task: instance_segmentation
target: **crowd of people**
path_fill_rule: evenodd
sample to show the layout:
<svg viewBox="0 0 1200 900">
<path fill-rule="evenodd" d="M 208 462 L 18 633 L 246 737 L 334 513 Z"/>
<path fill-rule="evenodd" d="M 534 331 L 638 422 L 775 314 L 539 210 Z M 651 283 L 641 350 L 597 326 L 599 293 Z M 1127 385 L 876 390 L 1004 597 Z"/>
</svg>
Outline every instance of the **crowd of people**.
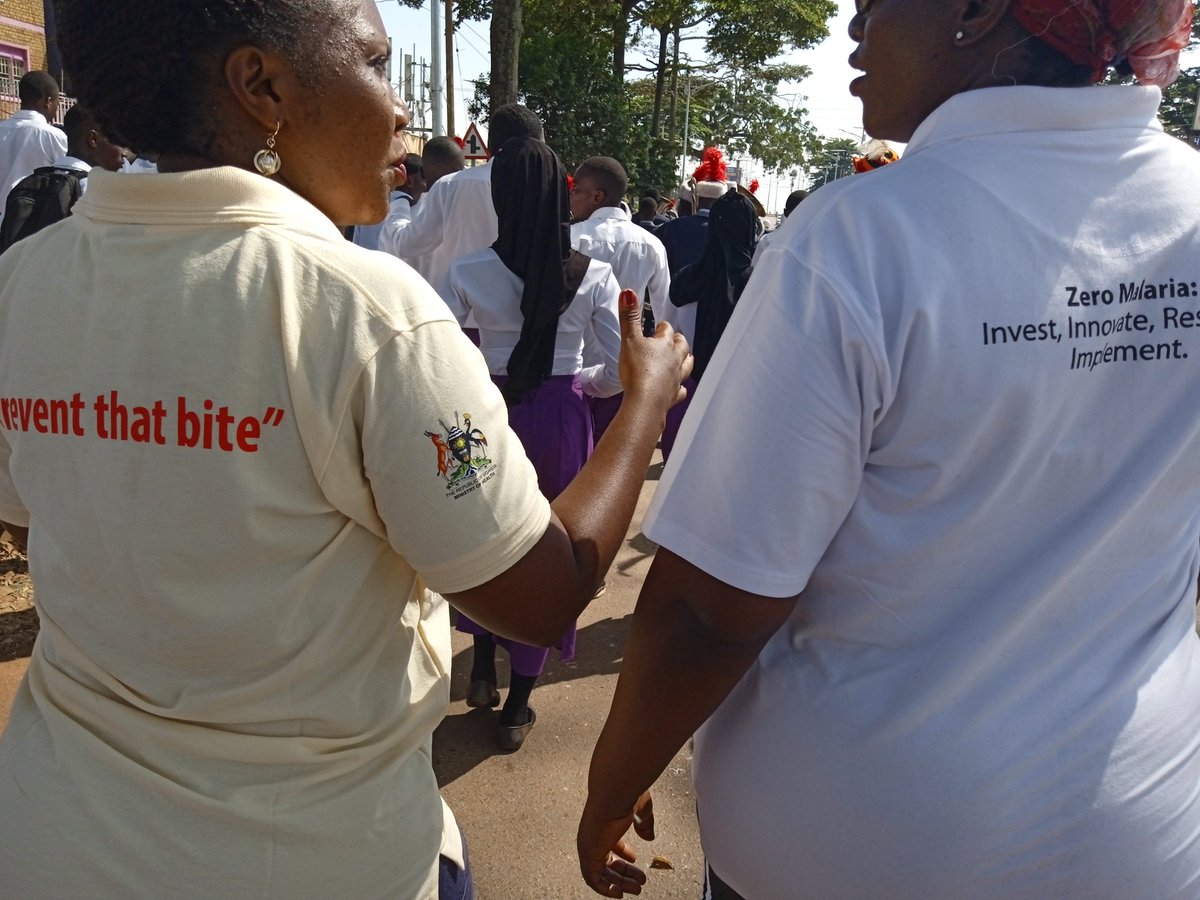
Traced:
<svg viewBox="0 0 1200 900">
<path fill-rule="evenodd" d="M 707 900 L 1200 897 L 1200 648 L 1194 618 L 1200 559 L 1200 351 L 1188 330 L 1200 319 L 1200 218 L 1190 207 L 1200 156 L 1162 131 L 1156 111 L 1192 30 L 1189 0 L 860 0 L 849 28 L 866 131 L 907 145 L 903 159 L 789 198 L 782 226 L 763 237 L 762 209 L 709 152 L 672 201 L 632 187 L 621 161 L 601 153 L 564 168 L 534 111 L 515 103 L 491 111 L 488 163 L 470 168 L 449 138 L 406 149 L 407 113 L 386 78 L 390 42 L 370 0 L 58 2 L 58 39 L 79 100 L 58 129 L 59 85 L 44 72 L 21 79 L 22 111 L 0 125 L 0 182 L 7 191 L 0 253 L 0 522 L 28 547 L 42 627 L 0 748 L 0 895 L 19 897 L 474 898 L 467 840 L 437 791 L 430 741 L 448 705 L 451 622 L 474 641 L 467 704 L 497 708 L 495 742 L 518 752 L 537 724 L 533 693 L 552 650 L 572 658 L 577 617 L 603 589 L 657 446 L 668 462 L 642 529 L 659 547 L 636 607 L 612 706 L 594 753 L 576 842 L 583 881 L 603 897 L 640 893 L 646 879 L 624 834 L 654 837 L 651 785 L 691 738 Z M 507 697 L 499 693 L 497 646 L 512 668 Z M 1113 69 L 1140 83 L 1099 85 Z"/>
</svg>

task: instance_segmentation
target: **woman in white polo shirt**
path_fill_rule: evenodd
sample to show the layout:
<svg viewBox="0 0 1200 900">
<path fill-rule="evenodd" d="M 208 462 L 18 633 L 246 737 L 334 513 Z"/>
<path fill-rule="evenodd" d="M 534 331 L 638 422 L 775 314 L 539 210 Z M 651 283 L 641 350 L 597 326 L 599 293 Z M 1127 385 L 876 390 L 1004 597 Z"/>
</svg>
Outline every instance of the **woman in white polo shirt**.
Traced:
<svg viewBox="0 0 1200 900">
<path fill-rule="evenodd" d="M 611 712 L 594 754 L 579 838 L 583 875 L 599 893 L 618 897 L 631 874 L 606 866 L 638 810 L 643 836 L 654 827 L 640 796 L 695 731 L 694 781 L 711 898 L 941 900 L 945 898 L 1194 898 L 1200 895 L 1200 658 L 1194 593 L 1200 562 L 1200 298 L 1200 155 L 1162 132 L 1156 110 L 1190 34 L 1193 9 L 1188 0 L 861 0 L 849 27 L 866 131 L 876 138 L 908 142 L 905 158 L 872 174 L 827 185 L 803 203 L 759 262 L 699 388 L 643 530 L 661 547 L 640 597 Z M 1142 83 L 1095 86 L 1113 65 Z"/>
<path fill-rule="evenodd" d="M 138 180 L 99 172 L 72 217 L 15 246 L 0 264 L 0 519 L 27 533 L 42 629 L 0 745 L 0 894 L 16 897 L 468 898 L 472 891 L 459 831 L 440 798 L 430 762 L 431 733 L 448 705 L 449 629 L 445 595 L 491 630 L 533 643 L 553 643 L 588 602 L 625 533 L 665 410 L 676 396 L 686 349 L 672 339 L 641 340 L 637 306 L 625 311 L 622 374 L 635 388 L 594 460 L 552 506 L 546 502 L 482 360 L 436 295 L 401 262 L 345 242 L 338 227 L 382 219 L 402 159 L 384 29 L 371 0 L 276 0 L 269 2 L 61 0 L 58 32 L 75 88 L 114 139 L 158 158 L 159 174 Z"/>
</svg>

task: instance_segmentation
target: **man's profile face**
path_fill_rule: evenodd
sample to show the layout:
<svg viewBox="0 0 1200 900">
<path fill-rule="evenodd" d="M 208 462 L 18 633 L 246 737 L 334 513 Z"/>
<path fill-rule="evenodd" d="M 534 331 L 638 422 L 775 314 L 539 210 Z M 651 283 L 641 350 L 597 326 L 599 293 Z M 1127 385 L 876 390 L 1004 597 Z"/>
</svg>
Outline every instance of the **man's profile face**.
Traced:
<svg viewBox="0 0 1200 900">
<path fill-rule="evenodd" d="M 416 168 L 408 174 L 407 184 L 404 188 L 416 201 L 428 188 L 425 178 L 425 174 L 423 168 Z"/>
<path fill-rule="evenodd" d="M 595 178 L 586 174 L 581 174 L 577 172 L 574 177 L 574 186 L 570 195 L 570 208 L 573 221 L 582 221 L 587 219 L 598 209 L 606 203 L 606 197 L 604 192 L 599 186 Z"/>
</svg>

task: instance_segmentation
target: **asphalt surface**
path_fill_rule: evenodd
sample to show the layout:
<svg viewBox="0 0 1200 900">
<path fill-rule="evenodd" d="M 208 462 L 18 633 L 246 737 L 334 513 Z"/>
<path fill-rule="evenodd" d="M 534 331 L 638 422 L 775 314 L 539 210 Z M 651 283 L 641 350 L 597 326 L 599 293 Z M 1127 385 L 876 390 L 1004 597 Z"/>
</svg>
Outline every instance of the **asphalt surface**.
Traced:
<svg viewBox="0 0 1200 900">
<path fill-rule="evenodd" d="M 455 633 L 450 708 L 434 737 L 434 766 L 442 792 L 466 834 L 478 900 L 550 900 L 595 897 L 579 876 L 574 844 L 577 822 L 585 800 L 588 763 L 615 688 L 631 613 L 655 548 L 640 532 L 640 523 L 662 468 L 656 453 L 632 527 L 607 579 L 607 592 L 592 603 L 579 621 L 577 659 L 565 664 L 553 658 L 530 699 L 538 720 L 520 751 L 508 754 L 497 747 L 498 711 L 469 709 L 465 703 L 471 660 L 471 637 Z M 657 839 L 649 844 L 629 833 L 649 880 L 641 895 L 652 900 L 697 900 L 700 896 L 703 870 L 690 777 L 690 749 L 684 748 L 654 787 Z M 5 726 L 13 696 L 28 661 L 22 659 L 0 664 L 0 729 Z M 497 653 L 501 694 L 506 692 L 508 673 L 506 653 Z M 662 857 L 672 868 L 648 868 L 654 856 Z"/>
</svg>

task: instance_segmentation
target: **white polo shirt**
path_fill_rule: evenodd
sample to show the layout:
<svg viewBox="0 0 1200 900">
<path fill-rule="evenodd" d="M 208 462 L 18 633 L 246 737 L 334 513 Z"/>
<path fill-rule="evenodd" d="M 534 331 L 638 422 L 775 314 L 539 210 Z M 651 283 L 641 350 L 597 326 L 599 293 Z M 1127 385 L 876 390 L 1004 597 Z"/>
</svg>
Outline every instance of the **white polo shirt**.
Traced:
<svg viewBox="0 0 1200 900">
<path fill-rule="evenodd" d="M 579 374 L 584 390 L 592 396 L 607 397 L 621 391 L 619 372 L 620 326 L 618 315 L 619 288 L 610 265 L 592 259 L 573 300 L 559 318 L 552 375 Z M 507 268 L 493 250 L 489 248 L 459 259 L 451 268 L 448 293 L 443 298 L 460 323 L 465 325 L 470 315 L 477 324 L 480 336 L 480 348 L 492 375 L 506 375 L 508 361 L 519 340 L 523 322 L 520 306 L 523 282 Z"/>
<path fill-rule="evenodd" d="M 0 257 L 0 520 L 30 527 L 31 570 L 37 585 L 41 632 L 0 747 L 0 893 L 15 897 L 434 898 L 438 851 L 460 856 L 457 828 L 440 800 L 430 760 L 431 734 L 447 709 L 451 654 L 447 604 L 436 594 L 474 587 L 505 571 L 542 537 L 551 512 L 482 361 L 433 291 L 400 262 L 354 246 L 315 208 L 279 184 L 235 168 L 132 178 L 99 171 L 72 215 Z"/>
<path fill-rule="evenodd" d="M 1158 89 L 1003 87 L 954 95 L 920 126 L 900 164 L 824 187 L 803 203 L 761 258 L 692 404 L 643 529 L 649 537 L 725 582 L 768 597 L 801 594 L 794 614 L 696 738 L 695 777 L 704 849 L 719 876 L 748 898 L 1155 898 L 1200 896 L 1200 647 L 1194 627 L 1200 555 L 1200 286 L 1200 157 L 1158 125 Z"/>
</svg>

